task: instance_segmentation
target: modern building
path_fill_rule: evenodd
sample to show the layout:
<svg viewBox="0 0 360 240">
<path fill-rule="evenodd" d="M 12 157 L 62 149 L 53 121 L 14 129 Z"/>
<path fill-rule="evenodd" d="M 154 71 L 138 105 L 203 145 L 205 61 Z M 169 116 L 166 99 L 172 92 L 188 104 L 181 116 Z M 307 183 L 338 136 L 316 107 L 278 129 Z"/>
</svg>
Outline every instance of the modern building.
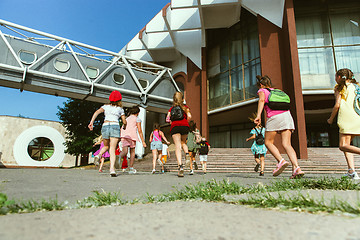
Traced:
<svg viewBox="0 0 360 240">
<path fill-rule="evenodd" d="M 297 129 L 293 135 L 293 142 L 300 158 L 307 159 L 307 147 L 333 147 L 338 145 L 338 129 L 336 124 L 328 125 L 326 121 L 330 114 L 334 103 L 333 88 L 335 84 L 335 72 L 341 68 L 350 68 L 355 74 L 356 78 L 360 79 L 360 2 L 355 0 L 192 0 L 172 0 L 121 50 L 122 54 L 170 67 L 174 78 L 184 90 L 187 103 L 203 135 L 207 136 L 214 147 L 224 147 L 239 148 L 248 146 L 245 140 L 253 126 L 247 116 L 256 111 L 257 97 L 256 75 L 268 75 L 272 80 L 274 87 L 283 89 L 290 95 L 292 103 L 291 111 Z"/>
</svg>

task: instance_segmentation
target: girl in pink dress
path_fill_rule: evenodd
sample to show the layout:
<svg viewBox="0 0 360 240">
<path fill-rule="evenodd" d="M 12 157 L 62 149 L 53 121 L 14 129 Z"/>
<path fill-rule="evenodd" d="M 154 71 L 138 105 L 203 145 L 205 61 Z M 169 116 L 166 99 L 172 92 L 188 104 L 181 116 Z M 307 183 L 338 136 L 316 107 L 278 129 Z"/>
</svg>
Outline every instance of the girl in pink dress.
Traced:
<svg viewBox="0 0 360 240">
<path fill-rule="evenodd" d="M 146 144 L 144 138 L 141 126 L 141 120 L 138 116 L 140 112 L 139 106 L 135 106 L 130 109 L 130 115 L 126 120 L 127 124 L 126 129 L 122 128 L 121 129 L 121 136 L 122 150 L 120 154 L 120 158 L 126 156 L 128 152 L 128 148 L 130 148 L 130 163 L 129 174 L 135 174 L 137 170 L 133 168 L 135 157 L 135 151 L 136 141 L 139 141 L 138 134 L 139 134 L 142 143 L 144 148 L 146 148 Z"/>
<path fill-rule="evenodd" d="M 101 150 L 104 146 L 103 139 L 101 135 L 100 135 L 98 139 L 94 145 L 95 146 L 100 144 L 100 148 L 92 155 L 97 156 L 98 156 Z M 103 172 L 102 169 L 105 159 L 106 158 L 110 158 L 110 155 L 108 151 L 107 151 L 101 156 L 100 160 L 99 173 Z M 94 163 L 95 165 L 99 165 L 99 161 L 98 163 L 99 158 L 94 158 Z"/>
</svg>

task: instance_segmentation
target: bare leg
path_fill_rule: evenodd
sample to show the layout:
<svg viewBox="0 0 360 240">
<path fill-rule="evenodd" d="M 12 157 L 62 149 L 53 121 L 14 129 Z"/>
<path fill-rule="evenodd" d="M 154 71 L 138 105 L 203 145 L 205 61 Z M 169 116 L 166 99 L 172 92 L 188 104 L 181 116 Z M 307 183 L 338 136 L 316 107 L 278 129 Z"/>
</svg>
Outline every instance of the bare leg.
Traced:
<svg viewBox="0 0 360 240">
<path fill-rule="evenodd" d="M 102 169 L 105 159 L 104 157 L 101 157 L 100 162 L 99 171 L 102 171 Z"/>
<path fill-rule="evenodd" d="M 181 145 L 182 147 L 181 138 L 181 134 L 177 133 L 178 134 L 173 134 L 172 136 L 175 146 L 175 152 L 177 163 L 180 166 L 182 164 L 181 157 Z"/>
<path fill-rule="evenodd" d="M 130 168 L 133 168 L 135 157 L 135 148 L 130 148 L 130 166 L 129 164 Z"/>
<path fill-rule="evenodd" d="M 190 170 L 193 170 L 193 161 L 195 161 L 195 157 L 192 156 L 194 155 L 193 152 L 189 152 L 190 160 Z"/>
<path fill-rule="evenodd" d="M 155 169 L 156 167 L 157 156 L 158 154 L 157 155 L 158 151 L 157 149 L 153 149 L 152 151 L 153 159 L 153 166 L 152 164 L 153 168 L 151 169 Z"/>
<path fill-rule="evenodd" d="M 285 130 L 281 132 L 281 134 L 282 144 L 292 164 L 292 168 L 293 172 L 298 166 L 298 163 L 296 153 L 291 144 L 291 130 Z"/>
<path fill-rule="evenodd" d="M 263 172 L 264 172 L 265 163 L 265 159 L 263 154 L 261 154 L 260 157 L 260 171 Z"/>
<path fill-rule="evenodd" d="M 352 135 L 348 134 L 344 134 L 340 133 L 339 149 L 344 152 L 348 152 L 356 154 L 360 154 L 360 148 L 355 146 L 351 145 L 351 141 L 353 137 Z"/>
<path fill-rule="evenodd" d="M 116 158 L 115 151 L 117 147 L 119 140 L 119 138 L 110 138 L 109 155 L 110 153 L 110 173 L 115 172 L 115 162 Z M 105 146 L 105 141 L 104 144 Z"/>
<path fill-rule="evenodd" d="M 349 149 L 349 145 L 351 147 L 358 148 L 354 146 L 351 146 L 351 142 L 353 138 L 353 136 L 348 134 L 344 134 L 340 133 L 339 144 L 339 149 L 344 153 L 346 161 L 347 161 L 348 168 L 348 172 L 352 174 L 355 170 L 354 158 L 353 153 L 345 150 Z"/>
<path fill-rule="evenodd" d="M 272 131 L 267 131 L 265 134 L 265 144 L 267 148 L 270 152 L 275 158 L 278 161 L 276 162 L 280 162 L 283 159 L 278 149 L 274 144 L 275 137 L 277 133 L 278 132 Z"/>
<path fill-rule="evenodd" d="M 110 140 L 111 139 L 103 139 L 104 146 L 101 148 L 99 154 L 97 156 L 101 157 L 105 152 L 109 150 Z"/>
<path fill-rule="evenodd" d="M 259 154 L 255 154 L 254 157 L 255 155 L 255 162 L 258 164 L 260 164 Z"/>
</svg>

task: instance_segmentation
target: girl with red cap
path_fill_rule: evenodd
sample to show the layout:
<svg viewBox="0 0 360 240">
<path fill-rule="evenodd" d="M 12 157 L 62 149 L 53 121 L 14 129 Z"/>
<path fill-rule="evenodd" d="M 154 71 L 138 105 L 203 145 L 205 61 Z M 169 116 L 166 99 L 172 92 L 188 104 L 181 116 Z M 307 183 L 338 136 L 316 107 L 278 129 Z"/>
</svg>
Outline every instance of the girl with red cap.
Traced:
<svg viewBox="0 0 360 240">
<path fill-rule="evenodd" d="M 92 132 L 93 128 L 93 124 L 95 120 L 99 114 L 104 113 L 105 117 L 103 125 L 101 131 L 103 138 L 104 147 L 101 150 L 98 155 L 95 156 L 95 162 L 97 162 L 100 157 L 107 151 L 109 150 L 110 156 L 110 174 L 112 177 L 116 177 L 115 166 L 115 151 L 117 147 L 118 143 L 120 139 L 120 130 L 119 119 L 121 118 L 123 123 L 123 127 L 126 128 L 127 123 L 125 117 L 124 111 L 122 107 L 122 97 L 120 91 L 113 91 L 109 97 L 110 103 L 104 105 L 96 111 L 93 115 L 88 127 Z"/>
</svg>

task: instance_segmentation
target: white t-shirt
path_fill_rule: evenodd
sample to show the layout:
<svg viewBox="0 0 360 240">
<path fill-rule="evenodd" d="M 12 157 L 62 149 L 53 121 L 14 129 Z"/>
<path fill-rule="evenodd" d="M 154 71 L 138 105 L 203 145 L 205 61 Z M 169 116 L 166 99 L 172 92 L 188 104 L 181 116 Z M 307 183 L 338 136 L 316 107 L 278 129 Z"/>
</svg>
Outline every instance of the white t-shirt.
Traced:
<svg viewBox="0 0 360 240">
<path fill-rule="evenodd" d="M 100 107 L 104 109 L 104 113 L 105 117 L 104 121 L 117 122 L 118 122 L 121 116 L 124 115 L 124 111 L 123 108 L 117 106 L 109 105 L 102 105 L 104 106 Z"/>
<path fill-rule="evenodd" d="M 167 153 L 168 145 L 166 144 L 162 144 L 162 155 L 165 155 L 166 157 Z"/>
</svg>

